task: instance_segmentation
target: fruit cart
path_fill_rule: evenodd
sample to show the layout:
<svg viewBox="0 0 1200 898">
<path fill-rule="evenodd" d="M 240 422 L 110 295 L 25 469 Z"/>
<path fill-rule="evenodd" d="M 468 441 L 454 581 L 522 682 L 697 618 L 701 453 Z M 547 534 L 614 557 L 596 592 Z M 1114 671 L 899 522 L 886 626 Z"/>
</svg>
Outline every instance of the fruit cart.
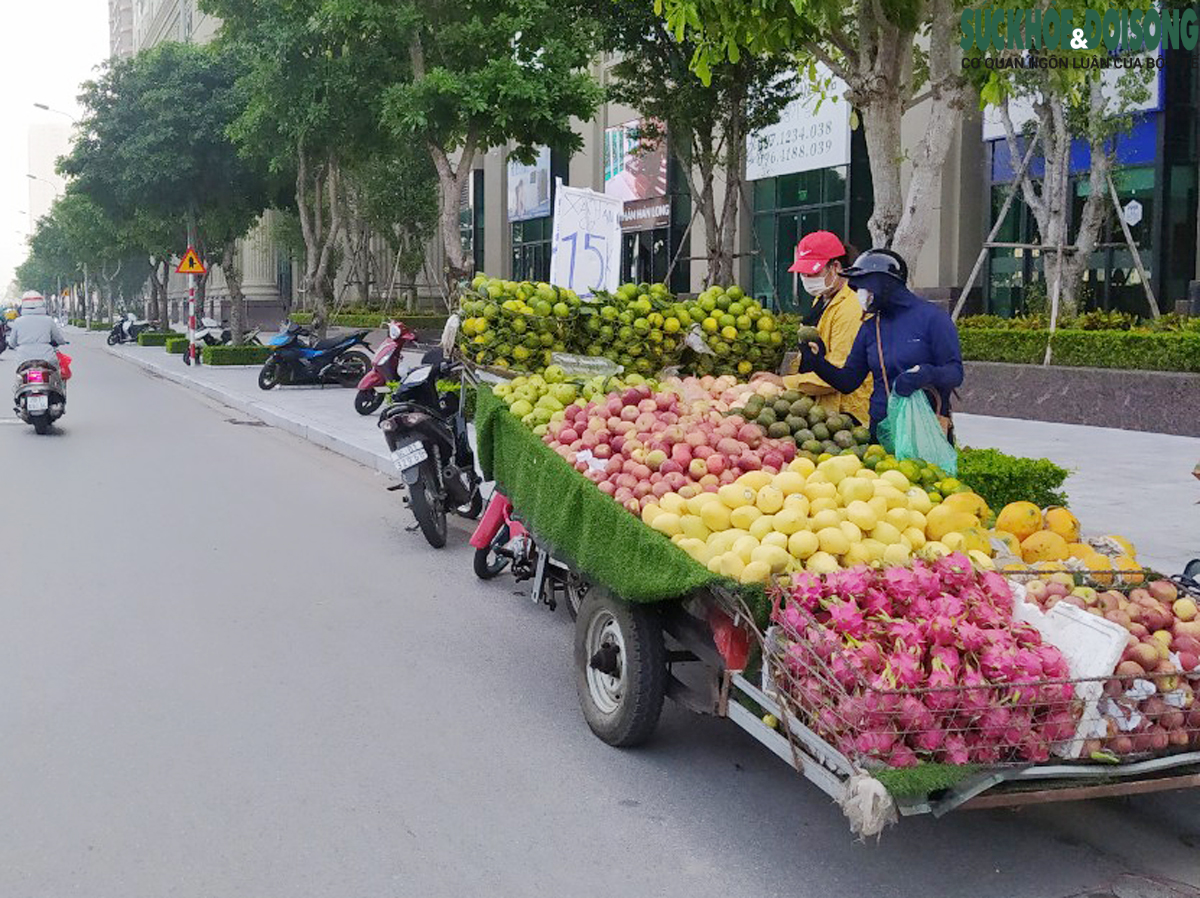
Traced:
<svg viewBox="0 0 1200 898">
<path fill-rule="evenodd" d="M 898 778 L 885 776 L 881 766 L 820 733 L 811 714 L 796 705 L 778 685 L 786 659 L 768 624 L 780 600 L 761 589 L 740 587 L 706 570 L 587 481 L 506 409 L 485 385 L 479 386 L 476 426 L 482 470 L 509 498 L 540 546 L 578 573 L 589 584 L 577 609 L 574 637 L 575 678 L 582 713 L 593 732 L 610 746 L 625 747 L 644 743 L 654 731 L 666 697 L 698 713 L 727 717 L 840 804 L 858 835 L 875 835 L 896 818 L 927 813 L 938 817 L 955 809 L 1000 807 L 1200 787 L 1200 734 L 1185 751 L 1139 759 L 1061 759 L 966 765 L 923 764 Z M 1018 685 L 1077 689 L 1077 681 Z"/>
</svg>

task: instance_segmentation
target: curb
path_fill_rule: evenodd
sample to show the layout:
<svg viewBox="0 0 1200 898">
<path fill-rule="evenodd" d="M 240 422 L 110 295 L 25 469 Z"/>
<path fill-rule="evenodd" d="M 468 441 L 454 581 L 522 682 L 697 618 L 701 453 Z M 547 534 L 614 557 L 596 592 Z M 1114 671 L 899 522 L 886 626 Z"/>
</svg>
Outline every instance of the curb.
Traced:
<svg viewBox="0 0 1200 898">
<path fill-rule="evenodd" d="M 198 392 L 235 410 L 271 426 L 294 435 L 380 473 L 394 474 L 395 470 L 389 455 L 365 449 L 324 428 L 312 425 L 302 418 L 289 416 L 259 403 L 247 400 L 217 387 L 199 382 L 169 367 L 125 353 L 114 347 L 104 348 L 111 355 L 163 378 Z"/>
</svg>

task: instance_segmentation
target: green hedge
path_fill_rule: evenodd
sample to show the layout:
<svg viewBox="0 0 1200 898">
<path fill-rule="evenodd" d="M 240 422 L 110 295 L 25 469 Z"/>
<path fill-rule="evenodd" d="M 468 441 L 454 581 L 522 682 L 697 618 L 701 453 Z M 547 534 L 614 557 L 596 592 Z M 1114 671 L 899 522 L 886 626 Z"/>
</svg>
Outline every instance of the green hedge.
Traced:
<svg viewBox="0 0 1200 898">
<path fill-rule="evenodd" d="M 1053 336 L 1052 364 L 1059 366 L 1200 373 L 1200 334 L 1185 332 L 1158 333 L 1135 331 L 1105 331 L 1059 330 Z M 960 340 L 964 360 L 1026 364 L 1041 364 L 1050 332 L 983 328 L 960 329 Z"/>
<path fill-rule="evenodd" d="M 169 337 L 165 342 L 165 351 L 170 354 L 177 354 L 181 355 L 185 353 L 188 345 L 188 339 L 186 335 L 179 335 L 181 336 Z"/>
<path fill-rule="evenodd" d="M 330 325 L 336 327 L 377 329 L 393 317 L 402 321 L 412 329 L 443 328 L 448 316 L 444 315 L 405 315 L 401 312 L 390 315 L 381 311 L 376 313 L 363 313 L 341 314 L 331 316 Z M 305 326 L 312 324 L 313 313 L 294 313 L 289 317 L 293 323 Z"/>
<path fill-rule="evenodd" d="M 165 346 L 167 340 L 173 338 L 180 336 L 177 332 L 153 332 L 145 331 L 138 335 L 137 341 L 140 346 L 151 347 L 161 347 Z"/>
<path fill-rule="evenodd" d="M 109 331 L 112 327 L 112 323 L 106 323 L 93 321 L 90 327 L 90 331 Z"/>
<path fill-rule="evenodd" d="M 965 447 L 959 451 L 958 479 L 983 498 L 992 510 L 998 513 L 1005 505 L 1015 501 L 1029 501 L 1042 508 L 1054 505 L 1067 505 L 1067 498 L 1061 487 L 1071 472 L 1048 460 L 1009 456 L 995 449 L 976 449 Z"/>
<path fill-rule="evenodd" d="M 204 364 L 219 366 L 244 365 L 262 365 L 271 354 L 272 350 L 267 346 L 207 346 L 202 349 L 202 360 Z"/>
</svg>

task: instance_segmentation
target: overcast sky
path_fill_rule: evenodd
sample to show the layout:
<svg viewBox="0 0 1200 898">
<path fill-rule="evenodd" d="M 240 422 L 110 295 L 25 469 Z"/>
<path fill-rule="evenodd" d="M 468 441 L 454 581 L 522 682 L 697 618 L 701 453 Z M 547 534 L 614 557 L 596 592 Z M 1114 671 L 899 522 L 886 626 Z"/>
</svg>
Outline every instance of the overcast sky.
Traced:
<svg viewBox="0 0 1200 898">
<path fill-rule="evenodd" d="M 108 56 L 108 0 L 0 0 L 0 292 L 11 281 L 14 268 L 26 257 L 25 234 L 29 223 L 26 215 L 17 214 L 29 209 L 28 126 L 36 122 L 56 121 L 68 123 L 64 117 L 33 108 L 36 101 L 79 117 L 76 97 L 79 84 L 93 76 L 93 69 Z"/>
</svg>

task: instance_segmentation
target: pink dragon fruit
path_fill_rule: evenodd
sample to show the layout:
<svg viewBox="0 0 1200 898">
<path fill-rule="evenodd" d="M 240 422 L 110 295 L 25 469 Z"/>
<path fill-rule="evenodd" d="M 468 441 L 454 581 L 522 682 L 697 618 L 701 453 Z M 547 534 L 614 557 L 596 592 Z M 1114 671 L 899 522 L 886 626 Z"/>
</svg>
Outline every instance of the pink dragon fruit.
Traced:
<svg viewBox="0 0 1200 898">
<path fill-rule="evenodd" d="M 978 625 L 968 620 L 960 622 L 957 627 L 958 642 L 961 647 L 968 652 L 977 652 L 987 644 L 984 632 Z"/>
<path fill-rule="evenodd" d="M 978 583 L 993 600 L 996 605 L 1011 608 L 1013 597 L 1009 586 L 1003 575 L 995 571 L 983 571 L 978 578 Z"/>
<path fill-rule="evenodd" d="M 947 593 L 945 593 L 932 600 L 935 614 L 957 621 L 965 616 L 967 612 L 967 604 L 961 597 Z"/>
<path fill-rule="evenodd" d="M 839 570 L 827 575 L 825 579 L 825 596 L 838 596 L 848 599 L 857 599 L 863 596 L 873 584 L 875 576 L 875 571 L 867 565 L 859 565 L 851 568 Z"/>
<path fill-rule="evenodd" d="M 925 636 L 927 641 L 937 646 L 953 646 L 958 640 L 956 622 L 951 618 L 940 614 L 927 621 L 925 628 Z"/>
<path fill-rule="evenodd" d="M 969 619 L 984 628 L 993 629 L 1007 628 L 1011 622 L 1011 613 L 1001 610 L 990 604 L 972 605 L 969 612 Z"/>
<path fill-rule="evenodd" d="M 937 759 L 943 763 L 955 765 L 964 765 L 970 762 L 969 746 L 966 738 L 961 733 L 951 733 L 945 737 L 941 747 L 941 751 Z"/>
<path fill-rule="evenodd" d="M 830 671 L 837 682 L 843 689 L 850 690 L 860 683 L 860 672 L 852 663 L 849 656 L 843 652 L 839 652 L 832 657 L 829 664 Z"/>
<path fill-rule="evenodd" d="M 940 723 L 932 727 L 922 731 L 909 738 L 909 742 L 916 750 L 932 754 L 938 751 L 943 745 L 946 738 L 946 731 Z"/>
<path fill-rule="evenodd" d="M 1062 742 L 1073 738 L 1076 728 L 1076 722 L 1074 716 L 1069 708 L 1058 708 L 1051 712 L 1049 716 L 1040 724 L 1039 729 L 1042 736 L 1051 743 Z"/>
<path fill-rule="evenodd" d="M 961 695 L 960 708 L 963 714 L 973 717 L 980 715 L 992 705 L 990 685 L 984 676 L 978 670 L 968 669 L 963 673 L 962 682 L 963 689 Z"/>
<path fill-rule="evenodd" d="M 961 590 L 975 581 L 975 571 L 972 563 L 966 555 L 960 552 L 954 552 L 937 559 L 933 566 L 940 578 L 944 589 Z"/>
<path fill-rule="evenodd" d="M 868 722 L 871 726 L 880 726 L 891 721 L 898 709 L 902 697 L 895 692 L 885 691 L 888 687 L 877 688 L 873 685 L 871 690 L 867 692 L 862 696 Z"/>
<path fill-rule="evenodd" d="M 966 734 L 965 738 L 971 762 L 984 765 L 999 763 L 1003 754 L 992 736 L 977 732 L 973 732 Z"/>
<path fill-rule="evenodd" d="M 957 706 L 959 698 L 955 674 L 935 659 L 932 669 L 925 684 L 931 691 L 925 695 L 925 704 L 933 711 L 942 713 L 949 712 Z"/>
<path fill-rule="evenodd" d="M 978 732 L 988 739 L 994 742 L 999 741 L 1010 724 L 1012 715 L 1007 708 L 995 705 L 991 705 L 980 716 L 976 726 Z"/>
<path fill-rule="evenodd" d="M 830 624 L 840 635 L 861 638 L 866 635 L 869 628 L 865 618 L 861 610 L 853 600 L 831 602 L 828 606 Z"/>
<path fill-rule="evenodd" d="M 893 613 L 892 599 L 881 589 L 872 586 L 866 590 L 859 599 L 860 606 L 868 616 L 889 616 Z"/>
<path fill-rule="evenodd" d="M 789 603 L 777 617 L 778 622 L 790 633 L 797 633 L 801 632 L 806 624 L 806 619 L 796 604 Z"/>
<path fill-rule="evenodd" d="M 1010 628 L 1017 641 L 1024 646 L 1040 646 L 1043 642 L 1041 634 L 1036 628 L 1029 624 L 1011 624 Z"/>
<path fill-rule="evenodd" d="M 1021 682 L 1035 681 L 1041 678 L 1043 673 L 1042 659 L 1036 650 L 1022 647 L 1017 649 L 1013 656 L 1013 663 L 1016 679 Z"/>
<path fill-rule="evenodd" d="M 1037 647 L 1035 651 L 1041 662 L 1041 670 L 1044 677 L 1051 679 L 1068 679 L 1070 675 L 1069 665 L 1059 650 L 1053 646 L 1046 644 Z"/>
<path fill-rule="evenodd" d="M 841 699 L 836 710 L 837 717 L 843 729 L 856 730 L 863 726 L 867 720 L 868 716 L 865 700 L 861 695 L 850 695 Z"/>
<path fill-rule="evenodd" d="M 906 607 L 921 594 L 920 584 L 912 569 L 900 567 L 890 567 L 885 569 L 882 575 L 880 585 L 892 598 L 894 602 Z"/>
<path fill-rule="evenodd" d="M 1022 760 L 1032 763 L 1042 763 L 1050 759 L 1050 747 L 1048 742 L 1034 733 L 1029 733 L 1017 744 L 1017 754 Z"/>
<path fill-rule="evenodd" d="M 849 647 L 847 654 L 851 663 L 861 675 L 871 674 L 880 670 L 884 663 L 884 658 L 878 643 L 874 641 L 859 642 L 855 640 L 848 640 Z"/>
<path fill-rule="evenodd" d="M 931 599 L 941 593 L 943 586 L 939 573 L 932 567 L 922 560 L 915 560 L 912 565 L 912 573 L 916 586 L 917 594 L 924 598 Z"/>
<path fill-rule="evenodd" d="M 895 715 L 899 730 L 906 734 L 915 734 L 933 728 L 935 720 L 933 713 L 914 695 L 905 695 L 901 699 Z"/>
<path fill-rule="evenodd" d="M 919 764 L 919 760 L 916 754 L 906 745 L 901 743 L 895 745 L 887 756 L 886 761 L 887 765 L 894 768 L 903 768 L 914 767 Z"/>
<path fill-rule="evenodd" d="M 933 599 L 925 596 L 918 596 L 911 603 L 906 614 L 907 617 L 920 620 L 928 620 L 936 615 L 936 607 Z"/>
<path fill-rule="evenodd" d="M 1002 646 L 994 644 L 979 652 L 979 662 L 982 672 L 993 682 L 1012 682 L 1015 678 L 1016 667 L 1015 663 L 1016 649 L 1010 646 Z"/>
<path fill-rule="evenodd" d="M 905 620 L 897 620 L 888 624 L 885 631 L 886 637 L 896 644 L 897 650 L 906 650 L 914 653 L 919 652 L 923 654 L 926 646 L 926 640 L 923 627 L 916 622 Z"/>
<path fill-rule="evenodd" d="M 896 735 L 893 731 L 884 729 L 867 730 L 859 734 L 855 740 L 855 749 L 859 754 L 870 757 L 882 758 L 890 753 L 896 744 Z"/>
<path fill-rule="evenodd" d="M 888 656 L 884 669 L 880 676 L 884 678 L 886 682 L 890 682 L 893 689 L 909 689 L 918 687 L 923 683 L 925 676 L 920 660 L 916 655 L 906 652 L 895 652 Z"/>
<path fill-rule="evenodd" d="M 795 602 L 808 611 L 815 611 L 824 593 L 824 585 L 819 576 L 808 572 L 798 572 L 793 575 L 790 601 Z"/>
</svg>

